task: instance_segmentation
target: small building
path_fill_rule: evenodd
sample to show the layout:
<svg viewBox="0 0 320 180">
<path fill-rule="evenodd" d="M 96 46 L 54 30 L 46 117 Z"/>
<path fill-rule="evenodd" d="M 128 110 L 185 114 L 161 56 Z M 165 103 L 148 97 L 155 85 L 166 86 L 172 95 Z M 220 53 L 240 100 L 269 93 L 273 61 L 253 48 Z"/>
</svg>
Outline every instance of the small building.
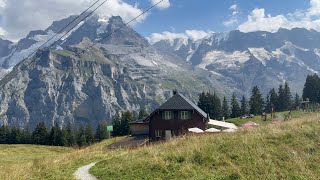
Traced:
<svg viewBox="0 0 320 180">
<path fill-rule="evenodd" d="M 149 140 L 153 141 L 160 140 L 168 140 L 175 136 L 178 136 L 182 134 L 187 133 L 189 128 L 193 128 L 196 127 L 205 130 L 208 119 L 209 119 L 207 114 L 191 101 L 181 94 L 174 91 L 174 95 L 157 109 L 150 114 L 143 122 L 135 122 L 130 124 L 131 131 L 133 136 L 144 135 L 148 129 Z"/>
</svg>

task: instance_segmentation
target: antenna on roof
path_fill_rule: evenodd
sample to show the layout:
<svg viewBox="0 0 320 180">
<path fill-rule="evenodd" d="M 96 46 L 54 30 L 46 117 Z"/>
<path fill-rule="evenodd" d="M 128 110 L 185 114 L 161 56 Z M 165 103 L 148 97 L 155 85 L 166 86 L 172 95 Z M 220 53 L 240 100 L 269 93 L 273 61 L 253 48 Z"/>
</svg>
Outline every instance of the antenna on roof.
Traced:
<svg viewBox="0 0 320 180">
<path fill-rule="evenodd" d="M 173 95 L 175 95 L 179 92 L 178 91 L 177 89 L 173 89 L 172 93 L 173 91 Z"/>
</svg>

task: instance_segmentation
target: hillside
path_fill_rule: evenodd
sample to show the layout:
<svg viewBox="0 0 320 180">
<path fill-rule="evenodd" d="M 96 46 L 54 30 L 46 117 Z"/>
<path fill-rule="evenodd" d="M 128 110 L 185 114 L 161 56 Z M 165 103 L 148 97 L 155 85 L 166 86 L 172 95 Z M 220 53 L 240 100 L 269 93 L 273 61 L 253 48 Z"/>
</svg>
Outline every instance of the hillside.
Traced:
<svg viewBox="0 0 320 180">
<path fill-rule="evenodd" d="M 111 151 L 106 149 L 105 146 L 110 143 L 116 141 L 116 139 L 111 139 L 81 150 L 76 149 L 72 150 L 68 149 L 59 153 L 53 153 L 47 157 L 40 156 L 26 161 L 19 161 L 14 162 L 8 159 L 15 157 L 7 157 L 6 166 L 1 165 L 0 177 L 4 179 L 73 179 L 73 173 L 81 166 L 86 165 L 92 162 L 100 162 L 90 170 L 92 174 L 101 179 L 141 179 L 142 177 L 146 179 L 181 179 L 185 178 L 198 179 L 318 179 L 320 173 L 320 169 L 318 165 L 320 163 L 319 144 L 320 118 L 319 114 L 308 114 L 302 113 L 294 115 L 295 119 L 279 125 L 269 124 L 256 129 L 245 130 L 232 134 L 218 134 L 212 135 L 190 136 L 185 137 L 165 143 L 133 150 L 117 150 Z M 25 157 L 30 156 L 30 152 L 24 150 L 31 148 L 27 145 L 23 145 L 25 149 L 14 146 L 5 146 L 7 154 L 11 150 L 20 154 L 24 153 Z M 4 146 L 0 146 L 3 150 Z"/>
</svg>

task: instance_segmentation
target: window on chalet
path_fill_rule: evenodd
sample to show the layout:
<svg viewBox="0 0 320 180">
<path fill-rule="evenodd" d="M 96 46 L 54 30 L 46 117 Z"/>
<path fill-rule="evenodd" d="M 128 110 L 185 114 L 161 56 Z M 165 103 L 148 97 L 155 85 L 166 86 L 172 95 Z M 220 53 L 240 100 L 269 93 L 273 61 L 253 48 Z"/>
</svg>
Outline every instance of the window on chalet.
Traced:
<svg viewBox="0 0 320 180">
<path fill-rule="evenodd" d="M 191 116 L 189 111 L 181 111 L 180 114 L 180 116 L 179 116 L 181 120 L 186 120 L 190 119 Z"/>
<path fill-rule="evenodd" d="M 174 119 L 174 113 L 171 111 L 164 111 L 162 114 L 162 119 L 166 120 L 170 120 Z"/>
<path fill-rule="evenodd" d="M 155 130 L 155 137 L 161 137 L 162 135 L 162 131 L 160 130 Z"/>
</svg>

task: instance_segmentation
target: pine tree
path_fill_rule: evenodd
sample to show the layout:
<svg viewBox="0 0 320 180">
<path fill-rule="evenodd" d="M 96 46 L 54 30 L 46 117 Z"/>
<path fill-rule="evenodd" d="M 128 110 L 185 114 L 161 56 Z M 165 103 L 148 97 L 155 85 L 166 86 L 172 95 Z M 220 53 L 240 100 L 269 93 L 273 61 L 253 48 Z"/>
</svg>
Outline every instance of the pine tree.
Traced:
<svg viewBox="0 0 320 180">
<path fill-rule="evenodd" d="M 295 95 L 294 106 L 297 107 L 300 105 L 300 100 L 301 102 L 299 94 L 297 92 Z"/>
<path fill-rule="evenodd" d="M 205 112 L 209 114 L 210 112 L 210 108 L 209 101 L 210 97 L 208 96 L 212 95 L 208 92 L 209 93 L 203 92 L 199 95 L 198 107 L 201 109 Z"/>
<path fill-rule="evenodd" d="M 41 123 L 38 123 L 35 129 L 32 134 L 33 143 L 36 144 L 45 145 L 47 144 L 48 132 L 44 122 L 39 122 Z"/>
<path fill-rule="evenodd" d="M 31 132 L 30 132 L 28 127 L 27 127 L 23 129 L 22 132 L 22 143 L 25 144 L 32 144 L 32 136 Z"/>
<path fill-rule="evenodd" d="M 279 111 L 277 110 L 278 108 L 278 96 L 276 91 L 274 88 L 270 90 L 269 94 L 270 98 L 270 101 L 271 109 L 272 107 L 274 112 Z"/>
<path fill-rule="evenodd" d="M 270 98 L 270 94 L 267 94 L 265 105 L 264 111 L 268 113 L 271 113 L 272 111 L 272 106 Z"/>
<path fill-rule="evenodd" d="M 285 105 L 286 107 L 285 102 L 286 104 L 284 89 L 282 83 L 280 86 L 279 84 L 278 93 L 278 104 L 277 102 L 278 111 L 284 111 L 285 109 Z"/>
<path fill-rule="evenodd" d="M 56 131 L 57 135 L 56 140 L 56 146 L 66 146 L 67 142 L 66 136 L 66 132 L 62 129 L 61 128 L 58 124 L 54 125 L 56 126 Z"/>
<path fill-rule="evenodd" d="M 249 102 L 250 106 L 250 113 L 255 115 L 259 115 L 262 114 L 263 110 L 264 104 L 263 98 L 261 92 L 260 94 L 260 89 L 256 86 L 255 86 L 252 91 L 252 94 Z"/>
<path fill-rule="evenodd" d="M 235 94 L 232 95 L 231 104 L 231 118 L 234 118 L 242 116 L 239 114 L 241 113 L 240 110 L 241 112 L 240 106 L 237 99 Z"/>
<path fill-rule="evenodd" d="M 140 109 L 138 116 L 138 120 L 143 120 L 147 117 L 148 117 L 149 114 L 147 112 L 143 107 L 142 109 Z"/>
<path fill-rule="evenodd" d="M 207 95 L 209 102 L 208 106 L 209 112 L 209 116 L 215 119 L 221 120 L 222 118 L 222 110 L 221 101 L 217 94 L 215 92 L 213 95 L 209 93 L 207 93 Z"/>
<path fill-rule="evenodd" d="M 82 147 L 87 145 L 86 136 L 85 129 L 83 125 L 80 125 L 78 130 L 77 137 L 77 143 L 79 147 Z"/>
<path fill-rule="evenodd" d="M 66 127 L 64 129 L 66 140 L 66 145 L 70 147 L 74 146 L 76 143 L 75 138 L 75 134 L 73 133 L 73 129 L 71 125 L 71 123 L 68 123 Z"/>
<path fill-rule="evenodd" d="M 290 110 L 292 107 L 292 96 L 290 88 L 288 83 L 286 81 L 285 83 L 283 92 L 284 94 L 284 100 L 283 98 L 284 102 L 283 104 L 284 106 L 284 110 Z"/>
<path fill-rule="evenodd" d="M 246 98 L 244 97 L 246 96 L 243 96 L 241 102 L 241 115 L 244 115 L 248 114 L 248 103 Z"/>
<path fill-rule="evenodd" d="M 130 131 L 129 123 L 133 121 L 134 120 L 133 115 L 130 111 L 125 111 L 127 112 L 123 112 L 121 118 L 121 126 L 122 132 L 121 130 L 121 135 L 127 135 L 131 132 Z"/>
<path fill-rule="evenodd" d="M 57 135 L 57 131 L 55 126 L 56 125 L 52 126 L 48 136 L 48 145 L 55 146 L 56 146 L 57 142 L 56 144 Z"/>
<path fill-rule="evenodd" d="M 271 113 L 272 111 L 276 111 L 278 103 L 278 96 L 275 89 L 273 89 L 275 88 L 271 89 L 267 95 L 265 107 L 265 111 L 268 113 Z"/>
<path fill-rule="evenodd" d="M 320 103 L 320 94 L 319 96 L 320 88 L 320 79 L 318 75 L 316 74 L 312 75 L 307 76 L 306 82 L 304 86 L 303 93 L 302 98 L 303 96 L 303 100 L 306 100 L 308 98 L 311 103 L 316 103 L 316 102 Z"/>
<path fill-rule="evenodd" d="M 14 127 L 12 129 L 11 127 L 9 138 L 9 144 L 20 144 L 22 141 L 22 132 L 20 128 Z"/>
<path fill-rule="evenodd" d="M 4 125 L 1 127 L 0 128 L 0 144 L 8 144 L 9 142 L 10 131 L 8 127 Z"/>
<path fill-rule="evenodd" d="M 112 120 L 113 128 L 113 136 L 120 136 L 121 134 L 122 129 L 121 125 L 121 121 L 120 117 L 118 113 L 117 113 L 113 116 Z"/>
<path fill-rule="evenodd" d="M 87 145 L 90 145 L 94 143 L 94 136 L 93 129 L 90 123 L 88 123 L 85 129 L 85 133 L 86 141 Z"/>
<path fill-rule="evenodd" d="M 102 123 L 99 123 L 97 127 L 95 136 L 96 140 L 101 141 L 107 138 L 108 137 L 107 128 L 107 124 L 104 122 L 100 122 Z"/>
<path fill-rule="evenodd" d="M 228 119 L 230 116 L 230 111 L 227 99 L 225 98 L 227 97 L 224 97 L 222 105 L 222 116 L 226 119 Z"/>
</svg>

